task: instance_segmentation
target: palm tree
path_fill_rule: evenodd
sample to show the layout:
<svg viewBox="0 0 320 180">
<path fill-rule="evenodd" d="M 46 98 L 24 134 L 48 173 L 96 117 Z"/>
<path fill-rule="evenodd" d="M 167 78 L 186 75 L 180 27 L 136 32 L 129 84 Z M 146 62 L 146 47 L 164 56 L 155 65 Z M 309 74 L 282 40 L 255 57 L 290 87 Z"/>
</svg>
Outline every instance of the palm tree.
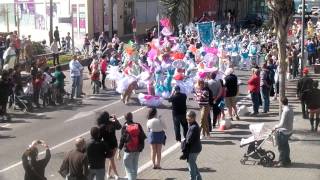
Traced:
<svg viewBox="0 0 320 180">
<path fill-rule="evenodd" d="M 188 23 L 190 19 L 191 5 L 191 0 L 160 0 L 160 2 L 163 7 L 165 15 L 170 19 L 173 26 L 173 27 L 177 27 L 180 23 L 185 24 L 187 24 Z"/>
<path fill-rule="evenodd" d="M 294 13 L 294 0 L 266 0 L 272 16 L 273 24 L 277 34 L 277 43 L 279 51 L 278 58 L 280 61 L 280 84 L 279 88 L 280 99 L 285 96 L 285 77 L 287 69 L 286 56 L 286 50 L 287 38 L 288 38 L 287 34 L 288 30 L 292 17 Z M 281 111 L 281 104 L 279 107 L 279 115 Z"/>
</svg>

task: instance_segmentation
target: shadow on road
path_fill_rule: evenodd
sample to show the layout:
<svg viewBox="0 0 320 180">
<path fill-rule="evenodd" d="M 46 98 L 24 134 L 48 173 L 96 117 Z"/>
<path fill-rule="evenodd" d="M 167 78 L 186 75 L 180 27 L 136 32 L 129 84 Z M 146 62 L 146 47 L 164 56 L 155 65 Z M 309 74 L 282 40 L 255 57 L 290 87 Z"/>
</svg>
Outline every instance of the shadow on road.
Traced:
<svg viewBox="0 0 320 180">
<path fill-rule="evenodd" d="M 211 172 L 209 173 L 215 172 L 217 171 L 208 167 L 203 167 L 198 169 L 200 170 L 199 171 L 204 173 L 208 173 Z M 188 169 L 189 168 L 162 168 L 162 170 L 178 171 L 186 171 L 187 173 Z"/>
<path fill-rule="evenodd" d="M 16 138 L 16 136 L 15 136 L 1 135 L 0 133 L 0 139 L 7 139 L 12 138 Z"/>
<path fill-rule="evenodd" d="M 234 145 L 236 144 L 231 141 L 214 141 L 206 140 L 202 140 L 201 143 L 203 144 L 218 145 Z"/>
<path fill-rule="evenodd" d="M 287 168 L 297 168 L 312 169 L 320 169 L 320 164 L 305 163 L 297 162 L 293 162 L 291 166 Z"/>
</svg>

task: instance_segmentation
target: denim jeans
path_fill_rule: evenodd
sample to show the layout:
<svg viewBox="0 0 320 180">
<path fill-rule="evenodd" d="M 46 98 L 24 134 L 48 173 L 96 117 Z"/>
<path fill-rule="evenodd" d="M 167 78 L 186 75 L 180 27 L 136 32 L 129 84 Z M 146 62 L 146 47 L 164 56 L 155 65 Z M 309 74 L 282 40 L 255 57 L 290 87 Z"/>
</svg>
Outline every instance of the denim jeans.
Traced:
<svg viewBox="0 0 320 180">
<path fill-rule="evenodd" d="M 258 113 L 259 111 L 260 102 L 259 97 L 259 93 L 257 92 L 252 92 L 251 94 L 251 98 L 253 105 L 253 109 L 254 113 Z"/>
<path fill-rule="evenodd" d="M 133 152 L 127 153 L 129 152 L 124 152 L 124 156 L 123 161 L 128 180 L 136 180 L 137 178 L 138 164 L 139 156 L 140 152 Z"/>
<path fill-rule="evenodd" d="M 284 163 L 284 164 L 291 163 L 290 156 L 290 149 L 288 141 L 290 136 L 291 135 L 287 135 L 281 132 L 279 132 L 277 136 L 278 144 L 279 158 L 279 162 Z"/>
<path fill-rule="evenodd" d="M 104 180 L 105 178 L 105 169 L 89 169 L 89 173 L 88 180 L 95 180 L 93 179 L 98 180 Z"/>
<path fill-rule="evenodd" d="M 80 90 L 80 76 L 73 76 L 75 77 L 71 77 L 72 81 L 72 91 L 71 95 L 72 99 L 75 95 L 78 97 L 79 97 L 81 93 Z"/>
<path fill-rule="evenodd" d="M 306 104 L 307 103 L 303 100 L 301 100 L 301 106 L 303 118 L 307 119 L 309 115 Z"/>
<path fill-rule="evenodd" d="M 188 167 L 190 175 L 190 180 L 202 180 L 199 170 L 196 163 L 197 158 L 199 154 L 200 153 L 190 153 L 188 159 L 187 164 L 188 162 Z"/>
<path fill-rule="evenodd" d="M 261 89 L 261 93 L 263 101 L 263 110 L 264 112 L 268 112 L 269 111 L 270 101 L 270 88 L 266 87 L 267 86 L 262 86 Z"/>
<path fill-rule="evenodd" d="M 182 126 L 183 134 L 183 135 L 185 138 L 188 130 L 188 124 L 186 118 L 186 114 L 182 114 L 180 115 L 172 113 L 174 114 L 172 114 L 173 118 L 174 128 L 175 132 L 175 136 L 177 141 L 181 141 L 181 134 L 180 125 Z"/>
</svg>

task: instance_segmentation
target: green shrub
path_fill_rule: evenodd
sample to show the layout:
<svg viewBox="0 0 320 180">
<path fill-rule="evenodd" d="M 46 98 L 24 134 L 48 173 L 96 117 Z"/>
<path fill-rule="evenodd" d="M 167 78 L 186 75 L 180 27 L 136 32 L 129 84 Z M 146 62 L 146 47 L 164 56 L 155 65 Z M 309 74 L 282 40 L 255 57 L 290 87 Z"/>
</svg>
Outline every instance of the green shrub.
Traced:
<svg viewBox="0 0 320 180">
<path fill-rule="evenodd" d="M 46 53 L 45 49 L 40 42 L 32 42 L 33 54 L 36 55 L 45 54 Z"/>
</svg>

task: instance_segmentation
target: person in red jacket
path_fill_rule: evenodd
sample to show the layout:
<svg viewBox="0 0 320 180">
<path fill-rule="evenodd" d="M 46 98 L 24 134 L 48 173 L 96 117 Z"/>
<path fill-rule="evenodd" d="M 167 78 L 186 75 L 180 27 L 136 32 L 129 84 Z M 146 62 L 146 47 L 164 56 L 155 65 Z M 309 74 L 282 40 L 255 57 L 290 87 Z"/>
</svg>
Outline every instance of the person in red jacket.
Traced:
<svg viewBox="0 0 320 180">
<path fill-rule="evenodd" d="M 252 101 L 253 105 L 253 111 L 251 115 L 255 115 L 259 113 L 260 99 L 260 73 L 259 69 L 253 68 L 252 71 L 252 75 L 250 79 L 248 81 L 248 90 L 251 96 Z"/>
<path fill-rule="evenodd" d="M 107 58 L 106 60 L 107 56 L 106 55 L 102 55 L 102 57 L 101 57 L 99 62 L 100 64 L 100 69 L 102 77 L 101 82 L 102 87 L 105 91 L 106 89 L 105 81 L 106 77 L 106 73 L 108 64 L 107 63 Z"/>
</svg>

